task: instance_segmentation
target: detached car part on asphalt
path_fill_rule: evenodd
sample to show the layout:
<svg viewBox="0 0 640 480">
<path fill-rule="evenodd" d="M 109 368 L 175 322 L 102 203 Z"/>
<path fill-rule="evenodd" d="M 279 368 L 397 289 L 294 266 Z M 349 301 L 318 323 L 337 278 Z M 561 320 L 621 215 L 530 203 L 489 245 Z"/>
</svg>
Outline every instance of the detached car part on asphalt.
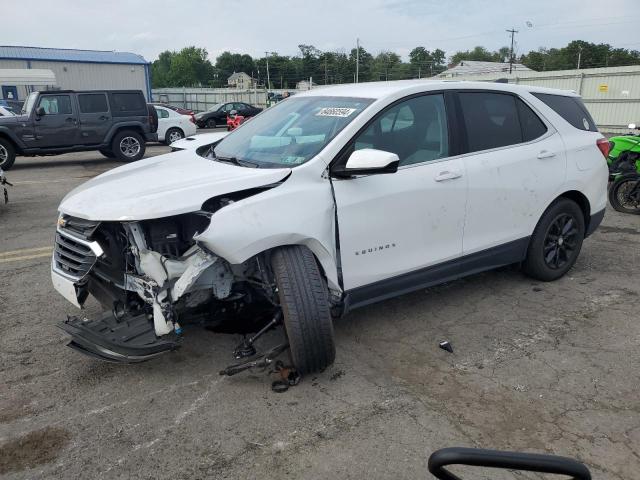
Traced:
<svg viewBox="0 0 640 480">
<path fill-rule="evenodd" d="M 7 186 L 12 186 L 12 184 L 8 182 L 8 181 L 2 169 L 0 167 L 0 195 L 5 204 L 9 202 L 8 191 L 6 187 Z"/>
<path fill-rule="evenodd" d="M 504 265 L 520 263 L 526 273 L 544 282 L 562 277 L 576 261 L 584 238 L 596 229 L 604 215 L 607 182 L 606 143 L 575 93 L 504 84 L 418 81 L 348 85 L 304 92 L 267 110 L 234 132 L 202 143 L 185 139 L 174 144 L 175 152 L 108 171 L 70 192 L 61 203 L 51 275 L 56 289 L 79 308 L 91 294 L 106 308 L 103 319 L 70 318 L 60 326 L 72 336 L 71 347 L 105 360 L 128 362 L 142 361 L 179 347 L 185 324 L 236 321 L 243 317 L 264 319 L 259 333 L 234 349 L 234 357 L 248 359 L 222 371 L 227 374 L 269 364 L 286 348 L 292 363 L 301 374 L 323 370 L 335 360 L 335 347 L 332 320 L 355 308 L 435 284 Z M 266 330 L 282 325 L 283 341 L 260 355 L 254 344 Z"/>
</svg>

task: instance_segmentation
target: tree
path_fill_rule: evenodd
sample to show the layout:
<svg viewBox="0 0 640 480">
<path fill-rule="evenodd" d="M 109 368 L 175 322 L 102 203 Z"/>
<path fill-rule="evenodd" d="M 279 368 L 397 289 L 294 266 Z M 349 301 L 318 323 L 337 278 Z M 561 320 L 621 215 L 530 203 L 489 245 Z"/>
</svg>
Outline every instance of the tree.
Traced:
<svg viewBox="0 0 640 480">
<path fill-rule="evenodd" d="M 159 58 L 153 62 L 151 67 L 153 88 L 161 88 L 170 86 L 169 79 L 172 58 L 175 53 L 170 51 L 165 51 L 159 54 Z"/>
<path fill-rule="evenodd" d="M 208 54 L 206 49 L 192 46 L 184 48 L 179 52 L 166 51 L 161 53 L 158 59 L 153 62 L 152 67 L 152 80 L 154 88 L 176 86 L 205 86 L 210 85 L 214 77 L 214 69 L 211 63 L 208 59 Z"/>
</svg>

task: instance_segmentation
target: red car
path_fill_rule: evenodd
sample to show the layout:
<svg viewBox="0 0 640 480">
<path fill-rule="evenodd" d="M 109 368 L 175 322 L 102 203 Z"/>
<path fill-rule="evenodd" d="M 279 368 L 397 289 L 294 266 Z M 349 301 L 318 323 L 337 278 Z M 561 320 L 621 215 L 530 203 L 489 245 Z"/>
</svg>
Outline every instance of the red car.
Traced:
<svg viewBox="0 0 640 480">
<path fill-rule="evenodd" d="M 182 115 L 186 115 L 191 117 L 191 122 L 195 124 L 196 123 L 194 111 L 187 109 L 164 103 L 151 103 L 151 105 L 157 106 L 161 106 L 172 110 Z"/>
</svg>

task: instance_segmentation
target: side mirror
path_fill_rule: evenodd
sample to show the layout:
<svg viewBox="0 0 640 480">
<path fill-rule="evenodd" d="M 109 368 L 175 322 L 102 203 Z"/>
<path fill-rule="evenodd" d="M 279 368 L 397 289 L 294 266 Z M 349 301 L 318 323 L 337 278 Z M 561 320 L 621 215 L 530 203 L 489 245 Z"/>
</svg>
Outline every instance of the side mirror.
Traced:
<svg viewBox="0 0 640 480">
<path fill-rule="evenodd" d="M 384 174 L 388 174 L 397 172 L 399 162 L 399 158 L 397 154 L 380 150 L 372 149 L 361 149 L 353 152 L 348 159 L 344 168 L 333 172 L 334 176 L 348 178 L 357 175 Z"/>
<path fill-rule="evenodd" d="M 632 123 L 628 125 L 628 128 L 632 130 L 635 130 L 637 127 L 635 123 Z"/>
<path fill-rule="evenodd" d="M 446 448 L 433 452 L 428 461 L 428 469 L 438 480 L 462 480 L 443 467 L 450 465 L 462 465 L 513 470 L 545 473 L 570 476 L 573 480 L 591 480 L 590 472 L 584 464 L 572 459 L 559 456 L 525 453 L 468 448 Z"/>
<path fill-rule="evenodd" d="M 37 108 L 35 112 L 38 117 L 44 116 L 46 113 L 45 108 L 41 106 Z"/>
<path fill-rule="evenodd" d="M 237 115 L 237 111 L 235 110 L 231 110 L 229 113 L 230 116 L 234 116 Z"/>
</svg>

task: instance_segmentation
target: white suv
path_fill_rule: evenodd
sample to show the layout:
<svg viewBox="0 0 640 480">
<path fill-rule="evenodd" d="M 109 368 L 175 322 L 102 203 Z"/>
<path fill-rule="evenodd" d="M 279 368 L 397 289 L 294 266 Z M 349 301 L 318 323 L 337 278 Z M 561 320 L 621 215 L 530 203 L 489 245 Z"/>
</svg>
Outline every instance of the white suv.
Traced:
<svg viewBox="0 0 640 480">
<path fill-rule="evenodd" d="M 576 93 L 508 84 L 420 81 L 342 85 L 301 93 L 268 109 L 224 138 L 194 150 L 183 150 L 113 169 L 70 192 L 61 203 L 52 272 L 54 287 L 79 308 L 91 293 L 107 311 L 99 320 L 72 317 L 60 326 L 73 337 L 70 346 L 103 359 L 127 362 L 144 360 L 179 346 L 184 323 L 231 321 L 263 314 L 272 319 L 259 334 L 280 324 L 284 325 L 283 343 L 257 358 L 252 337 L 235 349 L 236 358 L 252 357 L 225 373 L 233 373 L 248 366 L 268 363 L 287 348 L 294 366 L 302 373 L 321 370 L 333 362 L 335 355 L 332 319 L 360 306 L 502 265 L 520 264 L 526 274 L 546 282 L 563 276 L 576 261 L 583 240 L 602 222 L 606 199 L 608 146 Z"/>
</svg>

